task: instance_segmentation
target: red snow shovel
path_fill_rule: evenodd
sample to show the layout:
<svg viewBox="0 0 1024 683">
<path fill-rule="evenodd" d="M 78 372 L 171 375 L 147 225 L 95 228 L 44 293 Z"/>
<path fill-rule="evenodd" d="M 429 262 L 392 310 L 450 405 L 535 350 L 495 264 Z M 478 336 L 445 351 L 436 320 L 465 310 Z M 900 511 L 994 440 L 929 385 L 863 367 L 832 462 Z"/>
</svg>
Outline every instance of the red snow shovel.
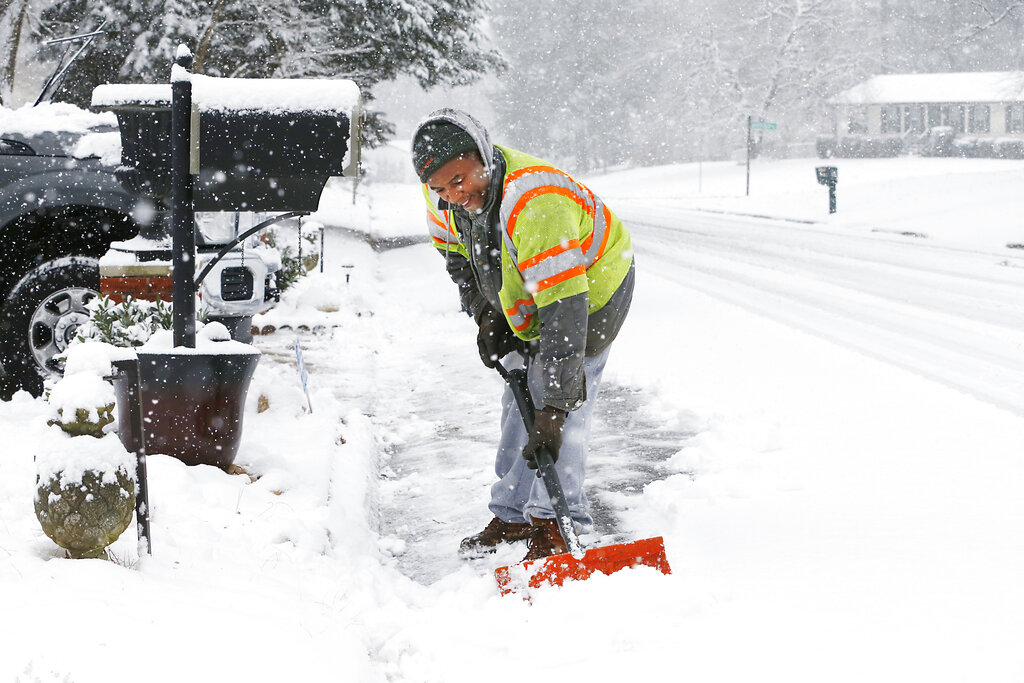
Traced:
<svg viewBox="0 0 1024 683">
<path fill-rule="evenodd" d="M 570 513 L 550 452 L 542 447 L 537 454 L 538 471 L 550 498 L 559 530 L 569 552 L 498 568 L 494 573 L 502 595 L 525 589 L 551 585 L 561 586 L 567 580 L 583 580 L 596 573 L 611 574 L 623 569 L 639 566 L 653 567 L 665 574 L 671 574 L 662 537 L 656 537 L 638 541 L 584 550 L 575 532 Z M 512 391 L 528 433 L 532 430 L 535 408 L 529 392 L 526 369 L 507 370 L 499 363 L 496 368 Z"/>
</svg>

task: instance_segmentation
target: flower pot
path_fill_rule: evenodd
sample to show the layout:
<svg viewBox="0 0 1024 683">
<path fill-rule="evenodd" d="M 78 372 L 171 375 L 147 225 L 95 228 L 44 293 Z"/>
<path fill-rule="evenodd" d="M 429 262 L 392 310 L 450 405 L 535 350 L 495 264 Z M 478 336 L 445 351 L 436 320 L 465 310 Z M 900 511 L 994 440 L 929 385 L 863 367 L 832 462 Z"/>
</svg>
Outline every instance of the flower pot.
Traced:
<svg viewBox="0 0 1024 683">
<path fill-rule="evenodd" d="M 259 353 L 147 352 L 139 351 L 138 356 L 138 376 L 145 441 L 144 446 L 146 454 L 167 454 L 189 465 L 210 465 L 225 469 L 233 463 L 240 444 L 244 403 L 250 381 L 259 359 Z M 131 450 L 136 426 L 130 418 L 129 403 L 131 385 L 130 373 L 123 373 L 115 380 L 120 440 Z"/>
</svg>

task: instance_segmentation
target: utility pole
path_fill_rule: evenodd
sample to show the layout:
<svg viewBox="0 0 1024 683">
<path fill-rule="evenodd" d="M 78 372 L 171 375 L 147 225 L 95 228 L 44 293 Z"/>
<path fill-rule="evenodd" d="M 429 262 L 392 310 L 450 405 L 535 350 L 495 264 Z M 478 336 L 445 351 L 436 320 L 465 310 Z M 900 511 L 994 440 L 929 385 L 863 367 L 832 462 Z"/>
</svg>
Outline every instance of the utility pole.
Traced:
<svg viewBox="0 0 1024 683">
<path fill-rule="evenodd" d="M 752 122 L 752 116 L 748 115 L 747 119 L 746 134 L 746 196 L 749 197 L 750 191 L 750 174 L 751 158 L 752 136 L 751 130 Z"/>
</svg>

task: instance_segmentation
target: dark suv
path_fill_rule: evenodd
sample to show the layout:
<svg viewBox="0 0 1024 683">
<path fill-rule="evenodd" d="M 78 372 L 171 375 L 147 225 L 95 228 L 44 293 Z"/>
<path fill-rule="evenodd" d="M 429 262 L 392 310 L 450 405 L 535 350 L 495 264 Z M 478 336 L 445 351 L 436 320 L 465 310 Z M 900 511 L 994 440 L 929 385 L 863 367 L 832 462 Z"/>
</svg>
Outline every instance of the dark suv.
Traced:
<svg viewBox="0 0 1024 683">
<path fill-rule="evenodd" d="M 16 110 L 0 109 L 0 303 L 0 356 L 9 388 L 25 388 L 38 395 L 42 388 L 42 375 L 57 371 L 53 357 L 67 346 L 79 325 L 87 318 L 86 304 L 99 288 L 98 260 L 114 241 L 127 240 L 139 231 L 138 218 L 151 216 L 153 211 L 123 189 L 114 174 L 120 142 L 115 116 L 92 114 L 68 104 L 43 104 Z"/>
</svg>

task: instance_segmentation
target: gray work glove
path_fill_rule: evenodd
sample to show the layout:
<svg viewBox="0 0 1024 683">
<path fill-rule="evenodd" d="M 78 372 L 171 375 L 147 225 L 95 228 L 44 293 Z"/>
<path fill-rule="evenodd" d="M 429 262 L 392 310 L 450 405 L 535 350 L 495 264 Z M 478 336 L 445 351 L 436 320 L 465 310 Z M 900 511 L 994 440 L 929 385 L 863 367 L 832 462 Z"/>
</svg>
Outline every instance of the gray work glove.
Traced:
<svg viewBox="0 0 1024 683">
<path fill-rule="evenodd" d="M 503 315 L 488 304 L 482 310 L 478 318 L 479 328 L 477 338 L 478 351 L 482 362 L 487 367 L 493 369 L 504 356 L 518 348 L 517 338 Z"/>
<path fill-rule="evenodd" d="M 546 407 L 535 412 L 535 419 L 533 427 L 530 433 L 528 442 L 524 448 L 523 455 L 529 469 L 538 469 L 538 464 L 536 458 L 536 454 L 541 447 L 545 447 L 551 455 L 553 461 L 557 461 L 562 441 L 562 432 L 567 412 L 551 407 Z"/>
</svg>

